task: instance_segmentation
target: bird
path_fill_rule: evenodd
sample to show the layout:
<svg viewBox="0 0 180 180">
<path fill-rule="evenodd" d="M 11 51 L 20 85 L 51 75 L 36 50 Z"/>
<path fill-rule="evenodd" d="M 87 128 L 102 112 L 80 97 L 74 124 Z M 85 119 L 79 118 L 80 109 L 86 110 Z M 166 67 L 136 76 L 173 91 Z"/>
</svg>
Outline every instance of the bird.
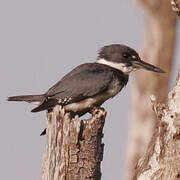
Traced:
<svg viewBox="0 0 180 180">
<path fill-rule="evenodd" d="M 81 116 L 89 112 L 91 112 L 92 108 L 99 107 L 107 100 L 113 97 L 120 92 L 123 87 L 127 84 L 129 77 L 130 73 L 140 69 L 144 69 L 153 72 L 164 73 L 165 71 L 161 69 L 142 60 L 137 52 L 133 49 L 125 45 L 121 44 L 111 44 L 103 47 L 99 50 L 97 58 L 94 62 L 82 64 L 76 67 L 62 78 L 46 92 L 44 94 L 32 95 L 28 95 L 14 96 L 8 97 L 7 101 L 23 101 L 37 105 L 31 112 L 37 112 L 45 110 L 51 111 L 56 105 L 62 105 L 66 112 L 69 112 L 72 116 L 76 115 Z"/>
</svg>

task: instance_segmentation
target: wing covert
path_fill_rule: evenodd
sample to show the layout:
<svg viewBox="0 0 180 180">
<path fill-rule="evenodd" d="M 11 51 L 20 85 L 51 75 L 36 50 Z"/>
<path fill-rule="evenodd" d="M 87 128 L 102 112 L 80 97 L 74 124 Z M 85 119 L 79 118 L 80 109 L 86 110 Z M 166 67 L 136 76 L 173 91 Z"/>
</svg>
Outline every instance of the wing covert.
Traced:
<svg viewBox="0 0 180 180">
<path fill-rule="evenodd" d="M 95 95 L 107 89 L 113 77 L 113 73 L 108 67 L 106 68 L 100 64 L 91 63 L 87 63 L 79 66 L 73 70 L 65 76 L 57 83 L 51 88 L 50 88 L 46 94 L 47 97 L 51 99 L 58 99 L 71 98 L 72 102 L 79 101 L 87 97 L 90 97 Z"/>
</svg>

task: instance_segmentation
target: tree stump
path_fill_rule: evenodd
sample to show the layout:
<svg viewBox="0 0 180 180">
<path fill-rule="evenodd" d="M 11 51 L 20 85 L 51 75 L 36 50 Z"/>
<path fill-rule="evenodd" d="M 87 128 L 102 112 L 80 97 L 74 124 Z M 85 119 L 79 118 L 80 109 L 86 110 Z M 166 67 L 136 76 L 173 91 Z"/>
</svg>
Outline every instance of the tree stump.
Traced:
<svg viewBox="0 0 180 180">
<path fill-rule="evenodd" d="M 70 114 L 65 112 L 63 108 L 57 105 L 53 110 L 53 111 L 47 114 L 47 127 L 46 134 L 47 138 L 46 147 L 46 151 L 43 156 L 42 165 L 42 171 L 41 180 L 100 180 L 101 176 L 100 165 L 103 158 L 103 151 L 104 145 L 102 142 L 103 132 L 103 128 L 105 121 L 106 112 L 102 108 L 94 109 L 92 113 L 92 118 L 85 120 L 80 120 L 78 116 L 71 118 Z"/>
</svg>

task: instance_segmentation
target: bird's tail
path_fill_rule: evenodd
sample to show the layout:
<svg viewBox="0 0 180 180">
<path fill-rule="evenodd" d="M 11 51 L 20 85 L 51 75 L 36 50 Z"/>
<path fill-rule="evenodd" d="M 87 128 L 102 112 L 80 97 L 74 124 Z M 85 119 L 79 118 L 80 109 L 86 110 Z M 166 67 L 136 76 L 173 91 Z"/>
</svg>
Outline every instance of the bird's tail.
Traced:
<svg viewBox="0 0 180 180">
<path fill-rule="evenodd" d="M 16 96 L 8 97 L 8 99 L 6 100 L 11 101 L 24 101 L 29 103 L 38 104 L 44 101 L 45 97 L 45 95 L 43 94 L 39 95 L 28 95 Z"/>
</svg>

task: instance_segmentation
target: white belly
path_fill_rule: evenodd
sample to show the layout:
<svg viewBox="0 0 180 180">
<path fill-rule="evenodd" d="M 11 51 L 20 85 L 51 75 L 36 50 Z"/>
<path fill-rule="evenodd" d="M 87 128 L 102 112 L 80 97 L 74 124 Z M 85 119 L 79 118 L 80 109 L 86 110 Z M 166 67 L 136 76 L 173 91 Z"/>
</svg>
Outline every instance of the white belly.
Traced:
<svg viewBox="0 0 180 180">
<path fill-rule="evenodd" d="M 89 98 L 84 100 L 83 100 L 79 102 L 69 104 L 64 107 L 66 111 L 70 111 L 77 112 L 82 111 L 86 109 L 91 109 L 89 108 L 93 107 L 94 104 L 96 104 L 97 100 L 93 98 Z"/>
<path fill-rule="evenodd" d="M 121 87 L 118 80 L 116 80 L 114 84 L 113 82 L 113 88 L 111 88 L 106 91 L 102 93 L 86 99 L 82 100 L 78 102 L 72 103 L 65 106 L 64 105 L 65 110 L 70 111 L 77 112 L 90 109 L 95 106 L 99 106 L 103 103 L 108 99 L 113 97 L 121 90 L 122 86 Z"/>
</svg>

